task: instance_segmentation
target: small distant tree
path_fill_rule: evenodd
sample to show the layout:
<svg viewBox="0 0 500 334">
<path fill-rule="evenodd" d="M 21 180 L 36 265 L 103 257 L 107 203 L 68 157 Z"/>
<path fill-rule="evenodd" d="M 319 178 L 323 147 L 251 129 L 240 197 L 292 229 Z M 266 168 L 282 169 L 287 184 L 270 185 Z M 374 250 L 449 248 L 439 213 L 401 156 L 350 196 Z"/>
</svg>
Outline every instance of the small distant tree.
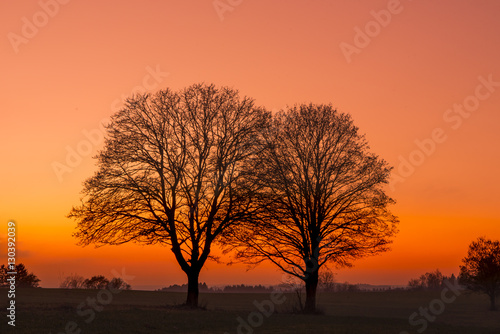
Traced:
<svg viewBox="0 0 500 334">
<path fill-rule="evenodd" d="M 335 291 L 335 284 L 336 286 L 335 278 L 335 274 L 330 270 L 326 270 L 324 271 L 319 273 L 319 281 L 318 286 L 319 284 L 319 289 L 325 291 Z"/>
<path fill-rule="evenodd" d="M 111 279 L 111 280 L 108 284 L 108 288 L 116 290 L 130 290 L 131 288 L 131 286 L 122 279 L 120 278 L 115 278 L 117 277 Z"/>
<path fill-rule="evenodd" d="M 39 287 L 40 279 L 34 274 L 31 272 L 30 274 L 24 264 L 20 263 L 20 264 L 16 265 L 14 270 L 9 269 L 8 266 L 2 265 L 0 268 L 0 286 L 8 286 L 8 282 L 7 280 L 9 277 L 8 272 L 16 272 L 15 279 L 16 277 L 16 287 L 26 288 L 27 287 Z"/>
<path fill-rule="evenodd" d="M 94 276 L 89 279 L 85 279 L 84 284 L 85 288 L 90 289 L 105 289 L 108 285 L 110 283 L 108 279 L 101 275 L 97 275 L 99 276 Z"/>
<path fill-rule="evenodd" d="M 69 289 L 81 289 L 85 288 L 85 278 L 76 274 L 70 274 L 72 275 L 66 277 L 62 283 L 60 284 L 60 288 Z"/>
<path fill-rule="evenodd" d="M 494 241 L 481 237 L 470 244 L 467 256 L 462 261 L 463 265 L 460 266 L 459 283 L 463 285 L 468 289 L 474 291 L 487 294 L 490 299 L 490 310 L 496 310 L 496 297 L 500 295 L 500 241 Z"/>
</svg>

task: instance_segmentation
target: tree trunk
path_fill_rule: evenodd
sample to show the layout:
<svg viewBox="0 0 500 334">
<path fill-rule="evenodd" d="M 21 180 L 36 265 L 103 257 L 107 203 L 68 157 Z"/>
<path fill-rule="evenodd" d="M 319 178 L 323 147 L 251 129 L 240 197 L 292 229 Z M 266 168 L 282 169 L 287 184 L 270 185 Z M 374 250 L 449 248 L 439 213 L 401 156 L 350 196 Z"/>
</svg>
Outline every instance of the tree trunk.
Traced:
<svg viewBox="0 0 500 334">
<path fill-rule="evenodd" d="M 188 279 L 188 292 L 187 296 L 186 305 L 192 308 L 197 308 L 198 306 L 199 288 L 198 278 L 199 280 L 199 271 L 193 270 L 191 272 L 187 273 Z"/>
<path fill-rule="evenodd" d="M 316 268 L 316 270 L 309 273 L 305 280 L 306 290 L 306 297 L 304 311 L 306 313 L 314 313 L 316 310 L 316 295 L 318 283 L 318 271 Z"/>
<path fill-rule="evenodd" d="M 490 299 L 490 309 L 491 311 L 495 311 L 497 310 L 496 305 L 495 294 L 494 292 L 489 295 Z"/>
</svg>

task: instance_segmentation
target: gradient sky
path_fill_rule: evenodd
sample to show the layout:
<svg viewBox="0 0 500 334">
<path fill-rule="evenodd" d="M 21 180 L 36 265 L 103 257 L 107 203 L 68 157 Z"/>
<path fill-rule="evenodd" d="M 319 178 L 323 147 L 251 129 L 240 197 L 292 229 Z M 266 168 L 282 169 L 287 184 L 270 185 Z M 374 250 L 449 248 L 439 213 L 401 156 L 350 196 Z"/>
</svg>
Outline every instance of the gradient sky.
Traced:
<svg viewBox="0 0 500 334">
<path fill-rule="evenodd" d="M 445 274 L 456 273 L 470 242 L 481 235 L 500 240 L 499 194 L 500 144 L 500 1 L 327 1 L 217 0 L 220 10 L 216 11 L 213 1 L 82 1 L 76 0 L 0 1 L 1 63 L 0 118 L 0 262 L 5 263 L 7 221 L 14 220 L 18 226 L 18 260 L 39 276 L 43 287 L 56 287 L 70 272 L 86 276 L 101 274 L 110 277 L 113 269 L 136 276 L 130 283 L 136 288 L 154 288 L 187 281 L 167 248 L 136 245 L 81 248 L 72 236 L 76 223 L 65 217 L 73 205 L 78 205 L 83 181 L 95 171 L 93 156 L 103 144 L 88 144 L 84 131 L 92 133 L 99 139 L 99 123 L 111 115 L 122 99 L 134 91 L 168 88 L 178 89 L 199 81 L 230 86 L 255 99 L 257 104 L 276 110 L 291 103 L 331 103 L 342 112 L 350 113 L 376 153 L 393 165 L 399 178 L 387 192 L 398 201 L 392 211 L 400 217 L 400 229 L 390 252 L 357 261 L 353 268 L 335 270 L 339 281 L 379 284 L 405 284 L 411 278 L 438 268 Z M 207 264 L 199 279 L 210 285 L 248 283 L 278 284 L 283 275 L 267 264 L 247 272 L 244 265 Z M 68 149 L 83 152 L 63 174 L 57 175 L 53 166 L 67 165 Z"/>
</svg>

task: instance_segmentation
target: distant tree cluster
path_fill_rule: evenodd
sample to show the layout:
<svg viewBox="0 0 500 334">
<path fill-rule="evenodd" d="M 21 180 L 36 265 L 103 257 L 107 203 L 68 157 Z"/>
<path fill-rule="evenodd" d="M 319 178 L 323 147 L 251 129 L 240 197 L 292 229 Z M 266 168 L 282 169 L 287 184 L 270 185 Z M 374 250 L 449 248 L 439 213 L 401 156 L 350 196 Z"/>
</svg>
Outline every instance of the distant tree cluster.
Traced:
<svg viewBox="0 0 500 334">
<path fill-rule="evenodd" d="M 487 239 L 485 237 L 481 237 L 469 244 L 468 254 L 462 261 L 458 278 L 453 274 L 449 277 L 444 276 L 439 270 L 432 272 L 425 273 L 418 278 L 409 280 L 408 286 L 413 289 L 438 289 L 442 288 L 446 281 L 454 285 L 460 285 L 464 288 L 474 292 L 486 294 L 490 300 L 490 311 L 497 311 L 496 300 L 500 295 L 500 241 Z"/>
<path fill-rule="evenodd" d="M 451 283 L 456 283 L 456 278 L 454 274 L 449 277 L 443 275 L 438 269 L 433 272 L 428 272 L 422 275 L 418 278 L 412 279 L 408 282 L 408 286 L 412 289 L 439 289 L 443 287 L 445 282 L 448 281 Z"/>
<path fill-rule="evenodd" d="M 180 285 L 176 284 L 174 284 L 167 287 L 164 287 L 156 290 L 156 291 L 173 292 L 187 292 L 188 290 L 188 284 L 184 284 Z M 211 287 L 208 287 L 206 283 L 204 282 L 198 284 L 198 288 L 200 292 L 217 292 L 217 290 Z"/>
<path fill-rule="evenodd" d="M 33 272 L 29 273 L 27 269 L 24 264 L 20 263 L 21 264 L 15 265 L 15 270 L 9 270 L 8 266 L 2 265 L 0 267 L 0 287 L 6 287 L 10 284 L 7 280 L 9 277 L 8 272 L 16 272 L 15 279 L 16 277 L 16 287 L 26 288 L 27 287 L 39 287 L 39 282 L 41 281 Z"/>
<path fill-rule="evenodd" d="M 207 293 L 270 293 L 274 291 L 291 292 L 302 289 L 302 285 L 297 281 L 294 280 L 294 283 L 288 282 L 273 286 L 253 285 L 238 284 L 236 285 L 228 285 L 221 287 L 210 287 L 205 283 L 199 283 L 199 291 Z M 331 271 L 325 271 L 320 277 L 319 286 L 318 291 L 325 292 L 348 292 L 365 291 L 357 284 L 351 284 L 348 282 L 338 283 L 333 280 L 333 275 Z M 188 291 L 188 285 L 186 284 L 178 285 L 180 284 L 175 284 L 158 289 L 155 291 L 172 292 L 184 292 Z"/>
<path fill-rule="evenodd" d="M 225 286 L 222 290 L 223 292 L 232 293 L 241 293 L 239 292 L 248 293 L 269 293 L 274 291 L 275 289 L 272 287 L 266 287 L 260 284 L 255 286 L 240 284 L 242 285 L 237 285 Z"/>
<path fill-rule="evenodd" d="M 115 277 L 109 280 L 103 275 L 97 275 L 90 278 L 85 279 L 85 278 L 76 274 L 71 275 L 66 277 L 62 283 L 60 284 L 60 288 L 71 289 L 105 289 L 107 288 L 115 290 L 130 290 L 131 286 L 122 279 Z"/>
</svg>

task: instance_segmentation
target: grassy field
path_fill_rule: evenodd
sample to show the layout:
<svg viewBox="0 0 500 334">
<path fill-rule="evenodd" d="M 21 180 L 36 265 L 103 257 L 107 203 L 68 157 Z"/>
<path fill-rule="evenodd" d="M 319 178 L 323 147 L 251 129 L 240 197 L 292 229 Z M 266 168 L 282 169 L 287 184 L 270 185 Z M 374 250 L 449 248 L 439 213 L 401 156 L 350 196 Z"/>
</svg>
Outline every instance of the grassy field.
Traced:
<svg viewBox="0 0 500 334">
<path fill-rule="evenodd" d="M 18 291 L 16 295 L 16 327 L 7 326 L 7 290 L 0 290 L 1 320 L 0 333 L 65 333 L 70 334 L 93 333 L 119 334 L 126 333 L 286 333 L 368 334 L 373 333 L 438 333 L 461 334 L 500 333 L 500 312 L 488 312 L 488 300 L 483 296 L 462 293 L 451 303 L 440 303 L 441 292 L 404 291 L 370 292 L 320 293 L 318 303 L 323 315 L 302 315 L 290 313 L 296 301 L 296 296 L 289 294 L 279 297 L 285 301 L 279 305 L 271 303 L 271 294 L 200 294 L 200 300 L 207 310 L 185 310 L 174 306 L 183 303 L 185 296 L 181 293 L 173 293 L 142 291 L 125 291 L 115 294 L 93 290 L 30 289 Z M 410 314 L 419 311 L 420 307 L 442 311 L 430 322 L 420 315 L 413 317 L 414 325 L 409 324 Z M 265 306 L 264 311 L 258 311 L 255 302 Z M 271 306 L 276 309 L 273 314 L 264 314 Z"/>
</svg>

